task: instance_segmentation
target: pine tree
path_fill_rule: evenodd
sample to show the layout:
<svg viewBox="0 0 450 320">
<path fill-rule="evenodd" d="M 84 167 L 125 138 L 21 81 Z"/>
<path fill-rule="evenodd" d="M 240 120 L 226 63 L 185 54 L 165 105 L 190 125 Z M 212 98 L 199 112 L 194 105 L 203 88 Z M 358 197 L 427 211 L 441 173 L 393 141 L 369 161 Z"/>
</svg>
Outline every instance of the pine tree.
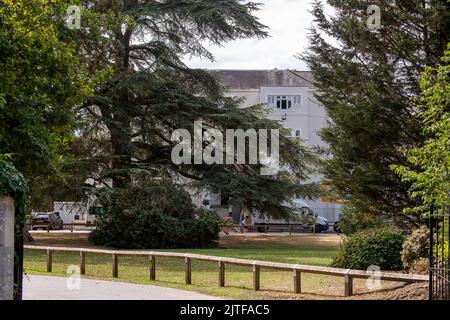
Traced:
<svg viewBox="0 0 450 320">
<path fill-rule="evenodd" d="M 311 171 L 310 166 L 315 160 L 314 155 L 296 140 L 282 136 L 280 141 L 281 163 L 285 169 L 275 176 L 262 176 L 259 171 L 260 165 L 177 165 L 171 161 L 171 153 L 174 143 L 170 138 L 175 129 L 186 129 L 193 133 L 194 120 L 202 120 L 205 125 L 223 132 L 227 129 L 284 129 L 276 122 L 268 119 L 267 110 L 260 106 L 244 109 L 239 108 L 239 99 L 225 98 L 224 91 L 215 75 L 203 70 L 190 69 L 182 62 L 182 58 L 189 55 L 213 59 L 202 43 L 209 42 L 219 45 L 236 39 L 252 37 L 267 37 L 266 28 L 251 14 L 260 7 L 255 3 L 236 0 L 211 0 L 201 1 L 187 0 L 145 1 L 129 0 L 120 1 L 85 2 L 86 24 L 91 25 L 87 33 L 85 29 L 80 31 L 80 54 L 90 69 L 110 67 L 112 77 L 99 86 L 84 108 L 83 116 L 93 125 L 84 131 L 83 139 L 97 142 L 95 155 L 84 160 L 95 163 L 87 167 L 95 168 L 95 175 L 90 175 L 99 185 L 111 179 L 113 188 L 123 188 L 139 178 L 154 179 L 165 179 L 184 178 L 191 182 L 189 188 L 200 191 L 208 190 L 222 194 L 236 205 L 254 208 L 276 215 L 282 215 L 288 212 L 281 204 L 297 193 L 312 198 L 318 190 L 315 186 L 304 183 Z"/>
<path fill-rule="evenodd" d="M 317 99 L 325 108 L 330 118 L 329 126 L 320 133 L 329 146 L 328 151 L 332 157 L 324 163 L 323 171 L 327 182 L 340 197 L 345 200 L 360 213 L 396 217 L 398 221 L 417 223 L 417 218 L 403 215 L 403 209 L 415 203 L 408 196 L 408 185 L 403 183 L 388 167 L 392 164 L 408 164 L 400 148 L 421 143 L 422 137 L 413 98 L 419 94 L 419 76 L 425 65 L 434 65 L 443 51 L 450 36 L 449 4 L 447 0 L 370 1 L 352 0 L 328 0 L 328 4 L 335 9 L 335 15 L 331 18 L 326 17 L 322 1 L 316 1 L 312 12 L 315 18 L 315 25 L 309 33 L 310 47 L 302 57 L 308 64 L 313 72 L 318 90 Z M 370 4 L 378 5 L 381 10 L 381 29 L 368 29 L 367 21 L 370 17 L 367 13 Z"/>
</svg>

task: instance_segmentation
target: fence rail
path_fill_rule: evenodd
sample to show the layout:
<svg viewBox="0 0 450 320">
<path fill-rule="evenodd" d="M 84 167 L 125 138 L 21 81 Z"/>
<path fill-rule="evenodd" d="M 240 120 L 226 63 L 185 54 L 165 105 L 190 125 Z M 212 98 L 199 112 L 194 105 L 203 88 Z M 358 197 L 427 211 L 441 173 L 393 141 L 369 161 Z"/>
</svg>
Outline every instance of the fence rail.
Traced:
<svg viewBox="0 0 450 320">
<path fill-rule="evenodd" d="M 301 273 L 336 276 L 344 278 L 344 295 L 349 296 L 353 295 L 353 280 L 358 278 L 365 279 L 373 277 L 373 273 L 367 271 L 335 268 L 316 266 L 259 261 L 255 261 L 225 257 L 220 257 L 194 254 L 176 253 L 170 252 L 113 250 L 80 248 L 56 247 L 33 246 L 27 245 L 24 249 L 45 251 L 47 255 L 47 272 L 52 272 L 53 256 L 54 253 L 80 253 L 80 268 L 81 274 L 85 274 L 86 268 L 86 255 L 90 253 L 97 254 L 111 255 L 112 259 L 112 277 L 116 278 L 119 277 L 119 256 L 140 256 L 149 258 L 149 280 L 156 280 L 156 258 L 160 257 L 165 258 L 179 258 L 184 261 L 185 271 L 185 284 L 192 284 L 192 260 L 215 262 L 218 267 L 218 284 L 221 288 L 225 286 L 225 265 L 247 266 L 252 268 L 253 278 L 253 289 L 257 292 L 260 288 L 260 269 L 266 269 L 286 271 L 291 271 L 293 275 L 294 293 L 301 293 Z M 380 272 L 377 276 L 380 280 L 404 282 L 407 283 L 428 281 L 428 276 L 396 273 L 388 272 Z"/>
<path fill-rule="evenodd" d="M 241 232 L 245 229 L 250 230 L 257 229 L 258 231 L 260 230 L 264 230 L 263 232 L 267 233 L 269 229 L 289 230 L 289 234 L 292 234 L 292 231 L 299 230 L 303 232 L 308 231 L 306 230 L 316 233 L 315 231 L 315 227 L 313 226 L 308 226 L 297 224 L 265 224 L 249 225 L 245 225 L 233 224 L 231 227 L 232 228 Z M 222 229 L 229 228 L 231 228 L 227 226 L 226 226 Z"/>
<path fill-rule="evenodd" d="M 92 228 L 96 226 L 95 222 L 85 223 L 79 223 L 73 222 L 71 223 L 63 223 L 63 227 L 64 227 L 68 226 L 71 232 L 73 232 L 77 226 L 82 227 L 90 227 Z M 39 223 L 37 224 L 27 224 L 28 228 L 29 226 L 32 231 L 34 227 L 35 228 L 45 228 L 47 231 L 48 232 L 55 230 L 56 229 L 50 229 L 54 226 L 51 224 Z"/>
<path fill-rule="evenodd" d="M 307 226 L 292 224 L 272 224 L 250 225 L 246 225 L 232 224 L 221 227 L 223 232 L 228 233 L 232 230 L 242 233 L 244 229 L 248 230 L 252 230 L 257 229 L 257 230 L 264 229 L 264 232 L 267 233 L 269 228 L 274 229 L 288 230 L 290 235 L 293 231 L 298 230 L 303 232 L 310 231 L 316 234 L 315 228 L 311 226 Z M 64 223 L 62 227 L 68 227 L 71 232 L 75 231 L 75 227 L 89 227 L 93 228 L 96 227 L 96 223 Z M 54 225 L 50 224 L 38 223 L 40 224 L 27 224 L 30 229 L 37 228 L 42 228 L 46 229 L 48 233 L 55 230 L 50 228 Z"/>
</svg>

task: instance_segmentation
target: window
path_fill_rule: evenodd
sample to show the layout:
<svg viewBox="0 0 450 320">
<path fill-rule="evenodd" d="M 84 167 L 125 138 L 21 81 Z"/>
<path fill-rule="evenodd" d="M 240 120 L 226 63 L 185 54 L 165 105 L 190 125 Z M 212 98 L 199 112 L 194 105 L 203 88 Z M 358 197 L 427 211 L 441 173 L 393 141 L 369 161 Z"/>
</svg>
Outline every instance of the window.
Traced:
<svg viewBox="0 0 450 320">
<path fill-rule="evenodd" d="M 288 97 L 290 96 L 277 96 L 276 103 L 277 109 L 285 110 L 287 109 L 291 109 L 292 105 L 292 100 Z"/>
<path fill-rule="evenodd" d="M 300 105 L 298 106 L 302 105 L 302 96 L 300 95 L 296 95 L 292 97 L 294 97 L 294 105 Z"/>
<path fill-rule="evenodd" d="M 288 110 L 292 108 L 294 106 L 301 106 L 302 104 L 302 96 L 300 95 L 268 95 L 267 98 L 267 102 L 270 106 L 275 107 L 280 110 Z"/>
<path fill-rule="evenodd" d="M 292 129 L 291 132 L 291 137 L 296 137 L 301 138 L 302 136 L 302 134 L 301 129 Z"/>
</svg>

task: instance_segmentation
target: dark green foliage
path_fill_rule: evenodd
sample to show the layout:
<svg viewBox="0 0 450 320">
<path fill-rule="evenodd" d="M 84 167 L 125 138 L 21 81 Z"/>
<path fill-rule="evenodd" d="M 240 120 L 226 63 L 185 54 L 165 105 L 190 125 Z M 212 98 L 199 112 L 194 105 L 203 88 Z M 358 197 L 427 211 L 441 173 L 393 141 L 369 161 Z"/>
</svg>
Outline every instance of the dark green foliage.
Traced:
<svg viewBox="0 0 450 320">
<path fill-rule="evenodd" d="M 26 214 L 25 209 L 30 196 L 30 191 L 26 180 L 20 171 L 17 170 L 11 162 L 1 159 L 6 157 L 1 155 L 0 156 L 0 195 L 7 195 L 13 198 L 15 206 L 15 229 L 17 234 L 21 234 Z"/>
<path fill-rule="evenodd" d="M 310 30 L 310 48 L 302 57 L 312 70 L 317 88 L 317 99 L 325 108 L 330 118 L 330 126 L 320 133 L 329 146 L 330 157 L 324 164 L 325 179 L 339 197 L 347 201 L 359 212 L 393 217 L 399 226 L 407 227 L 421 223 L 419 216 L 403 215 L 403 208 L 417 204 L 408 197 L 408 185 L 402 183 L 397 175 L 388 168 L 392 164 L 410 165 L 401 150 L 404 146 L 419 144 L 423 141 L 415 103 L 411 98 L 419 96 L 419 76 L 425 66 L 438 63 L 450 36 L 450 6 L 447 0 L 426 1 L 418 0 L 389 1 L 341 0 L 328 0 L 328 4 L 336 10 L 332 18 L 326 18 L 322 1 L 317 1 L 312 11 L 315 17 L 315 27 Z M 381 30 L 368 30 L 367 25 L 367 10 L 370 3 L 381 7 Z"/>
<path fill-rule="evenodd" d="M 339 228 L 343 234 L 347 235 L 351 235 L 357 232 L 369 229 L 380 228 L 389 224 L 389 222 L 379 216 L 372 213 L 363 213 L 359 212 L 352 207 L 348 206 L 343 206 L 341 213 L 341 218 L 339 222 Z"/>
<path fill-rule="evenodd" d="M 239 99 L 225 97 L 224 91 L 215 75 L 203 70 L 194 70 L 183 64 L 183 58 L 190 55 L 210 59 L 211 55 L 201 44 L 209 41 L 218 44 L 242 38 L 262 38 L 267 36 L 266 29 L 253 14 L 259 5 L 236 0 L 174 1 L 137 1 L 127 0 L 114 5 L 107 1 L 90 7 L 88 14 L 93 19 L 82 19 L 89 29 L 80 30 L 80 51 L 90 53 L 86 57 L 90 69 L 111 67 L 111 77 L 103 82 L 84 106 L 83 117 L 87 124 L 83 129 L 80 139 L 97 152 L 80 152 L 76 157 L 96 183 L 112 182 L 113 188 L 124 188 L 142 174 L 163 179 L 178 179 L 189 183 L 186 187 L 196 191 L 211 191 L 231 200 L 233 205 L 251 208 L 277 216 L 287 215 L 287 211 L 281 204 L 297 193 L 309 199 L 317 195 L 318 187 L 307 183 L 315 158 L 311 151 L 301 145 L 298 141 L 284 136 L 280 138 L 281 165 L 283 169 L 278 175 L 264 176 L 260 174 L 260 165 L 223 165 L 189 164 L 175 165 L 171 159 L 171 150 L 178 143 L 171 140 L 172 133 L 177 129 L 187 129 L 192 135 L 194 121 L 202 120 L 206 128 L 215 128 L 223 132 L 227 129 L 279 129 L 286 133 L 276 121 L 269 120 L 267 110 L 260 106 L 241 109 Z M 90 40 L 93 36 L 93 30 L 99 31 L 95 41 Z M 82 1 L 88 5 L 94 1 Z"/>
<path fill-rule="evenodd" d="M 39 193 L 42 181 L 61 174 L 60 170 L 64 161 L 61 154 L 74 136 L 73 132 L 77 109 L 76 105 L 81 103 L 89 92 L 90 82 L 77 54 L 72 32 L 66 27 L 63 19 L 67 6 L 67 1 L 58 0 L 14 1 L 0 1 L 0 154 L 10 154 L 15 167 L 25 176 L 32 192 L 32 201 Z M 32 203 L 36 210 L 42 203 L 39 199 Z"/>
<path fill-rule="evenodd" d="M 339 254 L 334 260 L 332 264 L 333 267 L 346 268 L 365 270 L 372 265 L 380 267 L 383 270 L 402 270 L 401 252 L 403 243 L 405 239 L 401 232 L 390 228 L 383 228 L 381 229 L 372 229 L 359 232 L 345 238 Z"/>
<path fill-rule="evenodd" d="M 0 121 L 0 153 L 13 154 L 12 160 L 28 179 L 38 173 L 43 174 L 57 169 L 60 149 L 69 141 L 75 113 L 74 105 L 83 101 L 83 95 L 88 93 L 88 80 L 76 54 L 74 43 L 69 42 L 72 35 L 69 29 L 65 28 L 64 21 L 53 18 L 63 16 L 66 6 L 63 1 L 38 0 L 34 2 L 21 1 L 5 4 L 0 1 Z"/>
<path fill-rule="evenodd" d="M 38 0 L 32 1 L 18 0 L 10 1 L 0 0 L 0 154 L 8 154 L 13 165 L 6 162 L 0 163 L 0 189 L 15 198 L 16 213 L 15 264 L 14 276 L 15 286 L 15 299 L 20 299 L 23 258 L 22 236 L 25 214 L 25 206 L 29 196 L 27 182 L 32 192 L 40 187 L 37 181 L 44 176 L 57 175 L 63 161 L 60 156 L 62 151 L 73 135 L 73 124 L 76 107 L 89 92 L 89 82 L 85 71 L 76 54 L 70 30 L 66 28 L 63 19 L 67 1 L 57 0 Z"/>
<path fill-rule="evenodd" d="M 146 249 L 157 248 L 176 248 L 213 246 L 218 238 L 221 223 L 220 219 L 216 213 L 193 208 L 190 195 L 177 186 L 169 182 L 159 183 L 142 183 L 129 186 L 121 190 L 101 190 L 98 200 L 102 203 L 107 213 L 101 216 L 96 228 L 91 234 L 90 240 L 95 244 L 123 248 L 142 248 Z"/>
<path fill-rule="evenodd" d="M 0 154 L 0 196 L 7 195 L 13 198 L 15 209 L 14 215 L 15 219 L 14 229 L 15 237 L 14 268 L 14 296 L 16 300 L 19 295 L 19 278 L 22 274 L 23 266 L 22 268 L 23 258 L 18 255 L 17 250 L 23 240 L 23 230 L 25 222 L 26 212 L 26 208 L 29 201 L 30 191 L 26 180 L 22 173 L 16 169 L 14 165 L 7 159 L 10 157 Z"/>
</svg>

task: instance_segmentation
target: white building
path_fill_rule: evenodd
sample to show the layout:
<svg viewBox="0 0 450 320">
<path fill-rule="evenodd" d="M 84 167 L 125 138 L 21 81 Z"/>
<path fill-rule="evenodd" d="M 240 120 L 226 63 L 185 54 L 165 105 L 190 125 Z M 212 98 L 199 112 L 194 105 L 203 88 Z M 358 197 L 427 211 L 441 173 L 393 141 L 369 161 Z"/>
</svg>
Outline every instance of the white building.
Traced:
<svg viewBox="0 0 450 320">
<path fill-rule="evenodd" d="M 284 127 L 290 129 L 292 136 L 299 136 L 308 147 L 321 146 L 326 146 L 319 136 L 318 131 L 327 125 L 327 116 L 325 111 L 314 99 L 314 87 L 312 83 L 312 74 L 306 71 L 286 70 L 275 70 L 214 70 L 220 77 L 223 84 L 229 88 L 228 96 L 245 97 L 242 107 L 246 107 L 258 104 L 266 104 L 273 109 L 272 118 L 283 123 Z M 339 220 L 340 210 L 341 205 L 336 203 L 323 201 L 307 202 L 313 210 L 331 222 Z M 320 177 L 311 177 L 311 181 L 320 181 Z M 219 196 L 215 201 L 221 201 Z"/>
</svg>

